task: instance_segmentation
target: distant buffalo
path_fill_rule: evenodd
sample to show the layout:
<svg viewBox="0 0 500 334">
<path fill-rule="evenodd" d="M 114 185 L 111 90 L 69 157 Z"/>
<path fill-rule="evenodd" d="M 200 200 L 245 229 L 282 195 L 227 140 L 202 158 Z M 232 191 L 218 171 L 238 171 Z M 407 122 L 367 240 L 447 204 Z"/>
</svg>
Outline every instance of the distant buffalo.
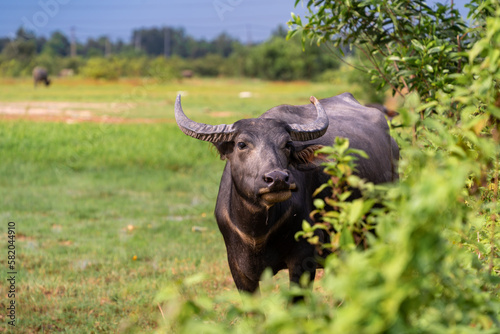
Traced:
<svg viewBox="0 0 500 334">
<path fill-rule="evenodd" d="M 48 73 L 46 69 L 42 67 L 38 67 L 38 66 L 33 69 L 33 73 L 34 85 L 36 88 L 37 84 L 37 83 L 41 82 L 45 83 L 46 86 L 49 86 L 51 81 L 50 80 L 48 77 Z"/>
<path fill-rule="evenodd" d="M 192 78 L 194 76 L 194 72 L 191 70 L 183 70 L 181 73 L 182 77 L 187 78 Z"/>
</svg>

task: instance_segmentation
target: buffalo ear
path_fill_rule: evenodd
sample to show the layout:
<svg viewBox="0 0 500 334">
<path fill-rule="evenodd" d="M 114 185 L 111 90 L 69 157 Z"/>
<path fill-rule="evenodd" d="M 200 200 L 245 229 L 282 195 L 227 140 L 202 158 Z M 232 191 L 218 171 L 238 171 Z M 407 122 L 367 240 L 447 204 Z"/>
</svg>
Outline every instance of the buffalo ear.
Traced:
<svg viewBox="0 0 500 334">
<path fill-rule="evenodd" d="M 299 170 L 306 171 L 314 169 L 318 167 L 322 163 L 326 161 L 325 155 L 315 155 L 315 152 L 324 147 L 321 145 L 309 145 L 311 146 L 298 147 L 297 146 L 295 150 L 292 155 L 292 159 L 291 164 Z"/>
<path fill-rule="evenodd" d="M 234 146 L 235 145 L 234 141 L 225 141 L 227 142 L 222 142 L 214 143 L 214 145 L 217 149 L 220 155 L 221 160 L 225 160 L 227 156 L 228 155 L 233 152 Z"/>
</svg>

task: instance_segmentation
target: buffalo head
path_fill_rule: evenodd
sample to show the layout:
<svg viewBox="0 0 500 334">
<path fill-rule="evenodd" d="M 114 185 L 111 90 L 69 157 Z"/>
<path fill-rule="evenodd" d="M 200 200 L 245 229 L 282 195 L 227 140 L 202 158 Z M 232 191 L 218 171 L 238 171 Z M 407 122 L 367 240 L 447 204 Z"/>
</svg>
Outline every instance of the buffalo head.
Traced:
<svg viewBox="0 0 500 334">
<path fill-rule="evenodd" d="M 288 124 L 278 119 L 268 118 L 244 119 L 231 124 L 209 125 L 195 122 L 189 119 L 183 112 L 179 94 L 175 106 L 175 115 L 178 126 L 185 134 L 200 140 L 211 142 L 216 146 L 222 158 L 228 160 L 234 187 L 239 195 L 253 204 L 269 207 L 277 203 L 288 200 L 298 188 L 293 176 L 292 169 L 305 170 L 316 167 L 314 153 L 321 146 L 302 143 L 321 137 L 326 131 L 329 124 L 328 118 L 320 103 L 315 97 L 311 97 L 311 102 L 316 106 L 317 116 L 314 122 L 306 124 Z"/>
</svg>

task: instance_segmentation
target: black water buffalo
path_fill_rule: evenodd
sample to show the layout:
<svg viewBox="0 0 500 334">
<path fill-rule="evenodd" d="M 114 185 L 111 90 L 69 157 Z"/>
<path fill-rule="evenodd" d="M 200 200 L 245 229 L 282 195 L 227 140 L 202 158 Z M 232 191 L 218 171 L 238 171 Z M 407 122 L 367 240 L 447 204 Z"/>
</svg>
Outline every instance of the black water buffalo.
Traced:
<svg viewBox="0 0 500 334">
<path fill-rule="evenodd" d="M 379 110 L 390 120 L 399 115 L 399 113 L 393 110 L 387 109 L 387 107 L 381 104 L 375 103 L 370 103 L 372 104 L 367 104 L 365 105 L 366 107 L 375 108 Z"/>
<path fill-rule="evenodd" d="M 395 142 L 390 136 L 386 119 L 380 111 L 360 105 L 351 94 L 347 93 L 319 101 L 311 96 L 312 104 L 299 106 L 283 105 L 272 108 L 256 119 L 244 119 L 229 125 L 223 124 L 214 126 L 191 121 L 183 112 L 179 94 L 175 106 L 175 115 L 178 126 L 186 134 L 197 139 L 213 143 L 227 163 L 222 176 L 215 211 L 215 215 L 226 245 L 229 267 L 238 290 L 253 292 L 258 289 L 260 276 L 267 267 L 275 273 L 282 269 L 288 269 L 290 281 L 297 283 L 303 273 L 308 273 L 314 279 L 318 259 L 315 247 L 303 239 L 296 242 L 294 236 L 301 228 L 303 220 L 311 221 L 309 214 L 313 209 L 313 192 L 328 179 L 313 152 L 324 145 L 333 145 L 335 137 L 345 137 L 349 139 L 351 147 L 364 150 L 371 159 L 359 159 L 357 168 L 359 176 L 375 183 L 385 183 L 397 179 L 395 163 L 399 156 L 399 150 Z"/>
<path fill-rule="evenodd" d="M 46 69 L 38 66 L 34 68 L 32 73 L 34 82 L 34 86 L 36 87 L 37 83 L 42 82 L 43 84 L 44 82 L 46 86 L 49 86 L 51 82 L 49 78 L 48 77 L 48 73 Z"/>
</svg>

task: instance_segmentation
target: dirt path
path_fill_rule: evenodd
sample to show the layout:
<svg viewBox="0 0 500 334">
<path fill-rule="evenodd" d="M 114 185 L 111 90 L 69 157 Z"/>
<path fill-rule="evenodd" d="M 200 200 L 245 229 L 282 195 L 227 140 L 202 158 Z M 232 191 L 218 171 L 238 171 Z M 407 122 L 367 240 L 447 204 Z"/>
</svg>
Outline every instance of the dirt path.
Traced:
<svg viewBox="0 0 500 334">
<path fill-rule="evenodd" d="M 20 119 L 39 122 L 61 122 L 71 124 L 83 122 L 102 123 L 170 123 L 174 121 L 170 119 L 134 118 L 128 118 L 117 116 L 128 111 L 133 105 L 122 103 L 93 103 L 71 102 L 57 102 L 35 101 L 27 102 L 0 102 L 0 120 L 18 120 Z M 103 111 L 113 115 L 102 115 Z"/>
</svg>

